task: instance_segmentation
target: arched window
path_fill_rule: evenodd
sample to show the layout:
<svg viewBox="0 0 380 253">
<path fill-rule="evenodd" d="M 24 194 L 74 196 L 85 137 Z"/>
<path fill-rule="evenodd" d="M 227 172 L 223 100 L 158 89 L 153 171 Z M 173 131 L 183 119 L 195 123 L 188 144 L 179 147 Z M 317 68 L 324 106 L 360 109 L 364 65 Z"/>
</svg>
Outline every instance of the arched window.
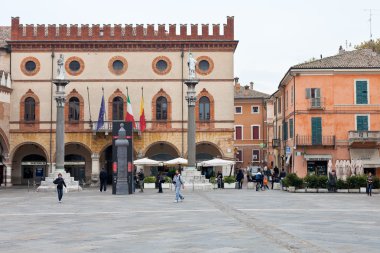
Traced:
<svg viewBox="0 0 380 253">
<path fill-rule="evenodd" d="M 24 118 L 25 121 L 35 121 L 35 100 L 31 97 L 29 97 L 25 99 L 25 103 Z"/>
<path fill-rule="evenodd" d="M 199 103 L 199 120 L 207 121 L 210 120 L 210 101 L 208 97 L 204 96 L 200 98 Z"/>
<path fill-rule="evenodd" d="M 69 100 L 69 109 L 68 118 L 70 122 L 72 122 L 79 121 L 80 115 L 80 103 L 78 98 L 76 97 L 71 97 Z"/>
<path fill-rule="evenodd" d="M 156 101 L 156 120 L 167 120 L 167 99 L 165 97 L 161 96 Z"/>
<path fill-rule="evenodd" d="M 122 98 L 118 96 L 113 99 L 112 108 L 112 119 L 115 120 L 123 120 L 124 112 L 123 107 L 124 109 L 124 102 Z"/>
</svg>

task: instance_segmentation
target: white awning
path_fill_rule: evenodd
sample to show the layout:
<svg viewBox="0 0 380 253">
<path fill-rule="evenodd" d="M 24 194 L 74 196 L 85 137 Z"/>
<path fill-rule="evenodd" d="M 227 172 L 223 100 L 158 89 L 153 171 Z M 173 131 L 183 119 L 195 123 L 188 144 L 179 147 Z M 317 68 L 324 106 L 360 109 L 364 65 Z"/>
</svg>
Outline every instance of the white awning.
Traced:
<svg viewBox="0 0 380 253">
<path fill-rule="evenodd" d="M 373 168 L 380 167 L 380 159 L 379 150 L 377 149 L 350 149 L 350 152 L 351 160 L 361 160 L 364 168 Z"/>
<path fill-rule="evenodd" d="M 332 159 L 332 156 L 328 154 L 305 154 L 304 157 L 306 160 L 307 161 L 327 161 Z"/>
</svg>

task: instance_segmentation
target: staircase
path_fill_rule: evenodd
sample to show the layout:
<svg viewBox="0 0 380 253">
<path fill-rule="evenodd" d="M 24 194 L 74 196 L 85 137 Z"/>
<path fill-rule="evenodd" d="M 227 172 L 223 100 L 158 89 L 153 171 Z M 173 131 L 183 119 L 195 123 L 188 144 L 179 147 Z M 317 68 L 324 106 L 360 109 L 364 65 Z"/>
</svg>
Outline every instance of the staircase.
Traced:
<svg viewBox="0 0 380 253">
<path fill-rule="evenodd" d="M 44 179 L 46 180 L 42 181 L 41 180 L 41 185 L 37 188 L 36 192 L 52 192 L 56 191 L 56 186 L 53 182 L 58 176 L 59 173 L 61 173 L 66 185 L 67 186 L 66 191 L 82 191 L 82 187 L 79 186 L 79 182 L 74 180 L 74 177 L 69 176 L 71 174 L 64 171 L 56 171 L 53 173 L 49 173 L 49 176 Z"/>
</svg>

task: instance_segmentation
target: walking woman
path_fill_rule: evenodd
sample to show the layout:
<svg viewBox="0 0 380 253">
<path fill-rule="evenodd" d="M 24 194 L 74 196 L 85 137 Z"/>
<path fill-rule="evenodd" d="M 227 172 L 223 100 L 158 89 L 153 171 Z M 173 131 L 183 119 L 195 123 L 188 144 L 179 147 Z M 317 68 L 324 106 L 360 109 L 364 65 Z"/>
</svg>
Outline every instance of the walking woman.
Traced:
<svg viewBox="0 0 380 253">
<path fill-rule="evenodd" d="M 57 190 L 59 203 L 61 203 L 62 198 L 63 196 L 63 187 L 64 185 L 66 189 L 66 185 L 63 178 L 62 179 L 62 175 L 63 174 L 59 173 L 57 178 L 52 182 L 55 184 L 57 184 Z"/>
<path fill-rule="evenodd" d="M 372 196 L 373 181 L 373 177 L 371 172 L 369 172 L 367 179 L 367 194 L 368 196 Z"/>
<path fill-rule="evenodd" d="M 179 200 L 183 201 L 184 199 L 184 198 L 181 193 L 181 186 L 183 190 L 184 188 L 184 183 L 179 172 L 179 170 L 176 170 L 175 175 L 173 179 L 173 183 L 175 186 L 175 194 L 176 192 L 175 201 L 173 202 L 178 203 Z"/>
</svg>

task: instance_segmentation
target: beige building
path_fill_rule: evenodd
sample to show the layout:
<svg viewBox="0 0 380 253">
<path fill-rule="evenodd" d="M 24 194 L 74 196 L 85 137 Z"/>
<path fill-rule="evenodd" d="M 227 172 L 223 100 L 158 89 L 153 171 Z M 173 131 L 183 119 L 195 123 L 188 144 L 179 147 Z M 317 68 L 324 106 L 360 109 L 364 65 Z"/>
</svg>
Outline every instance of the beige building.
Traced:
<svg viewBox="0 0 380 253">
<path fill-rule="evenodd" d="M 187 157 L 187 103 L 185 99 L 187 87 L 182 82 L 188 76 L 187 65 L 188 54 L 190 50 L 197 61 L 197 74 L 200 81 L 196 88 L 197 95 L 196 114 L 196 157 L 198 161 L 219 156 L 225 158 L 233 158 L 234 113 L 233 109 L 234 97 L 233 66 L 234 52 L 238 43 L 234 38 L 234 17 L 228 17 L 225 26 L 213 25 L 211 33 L 208 25 L 203 25 L 198 34 L 198 25 L 191 25 L 191 30 L 187 31 L 187 25 L 181 25 L 178 33 L 175 25 L 158 25 L 158 30 L 152 25 L 142 26 L 100 25 L 65 25 L 33 26 L 20 24 L 20 19 L 17 17 L 12 20 L 6 54 L 0 51 L 1 67 L 12 75 L 12 89 L 6 89 L 10 94 L 9 129 L 2 125 L 1 143 L 9 143 L 7 150 L 8 158 L 3 161 L 12 180 L 7 184 L 26 184 L 28 180 L 39 180 L 55 169 L 55 136 L 56 104 L 54 100 L 55 88 L 52 81 L 56 74 L 57 60 L 60 54 L 64 54 L 66 75 L 70 82 L 66 87 L 65 122 L 65 169 L 78 179 L 88 182 L 97 177 L 100 168 L 104 166 L 110 171 L 112 170 L 112 121 L 125 120 L 127 95 L 129 95 L 135 119 L 138 125 L 140 102 L 143 90 L 145 115 L 148 128 L 143 132 L 135 132 L 133 138 L 134 158 L 147 157 L 159 160 L 166 160 L 180 156 Z M 96 130 L 97 121 L 103 93 L 106 107 L 106 121 L 102 129 Z"/>
</svg>

